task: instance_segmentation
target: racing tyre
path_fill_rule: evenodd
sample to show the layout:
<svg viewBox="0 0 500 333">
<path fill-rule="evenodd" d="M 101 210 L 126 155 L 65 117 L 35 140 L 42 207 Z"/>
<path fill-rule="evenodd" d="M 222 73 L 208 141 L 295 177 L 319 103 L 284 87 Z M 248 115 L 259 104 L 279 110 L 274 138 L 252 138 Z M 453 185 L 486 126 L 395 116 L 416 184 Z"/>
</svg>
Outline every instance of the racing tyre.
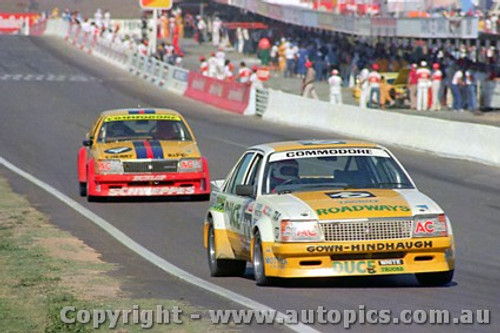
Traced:
<svg viewBox="0 0 500 333">
<path fill-rule="evenodd" d="M 449 271 L 433 273 L 421 273 L 415 274 L 418 281 L 420 285 L 425 286 L 440 286 L 445 285 L 451 282 L 453 278 L 454 273 L 454 269 Z"/>
<path fill-rule="evenodd" d="M 246 266 L 246 261 L 242 260 L 218 259 L 216 258 L 215 243 L 215 235 L 213 225 L 210 225 L 208 233 L 207 248 L 207 253 L 210 272 L 211 276 L 215 277 L 228 276 L 243 276 L 245 272 Z"/>
<path fill-rule="evenodd" d="M 263 255 L 261 238 L 259 232 L 257 232 L 254 237 L 253 257 L 254 277 L 257 285 L 262 286 L 266 286 L 274 284 L 274 279 L 267 277 L 265 273 L 264 257 Z"/>
<path fill-rule="evenodd" d="M 80 196 L 84 197 L 87 196 L 87 183 L 85 182 L 80 182 L 79 185 L 79 190 Z"/>
</svg>

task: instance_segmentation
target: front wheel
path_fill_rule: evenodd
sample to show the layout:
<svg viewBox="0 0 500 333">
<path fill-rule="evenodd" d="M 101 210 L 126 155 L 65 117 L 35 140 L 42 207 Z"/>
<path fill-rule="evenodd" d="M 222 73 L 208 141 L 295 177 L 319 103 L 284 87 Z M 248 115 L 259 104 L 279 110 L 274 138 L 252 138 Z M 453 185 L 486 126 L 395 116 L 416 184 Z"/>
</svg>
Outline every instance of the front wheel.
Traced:
<svg viewBox="0 0 500 333">
<path fill-rule="evenodd" d="M 264 286 L 273 284 L 273 279 L 266 276 L 265 271 L 265 265 L 262 248 L 262 243 L 261 238 L 259 232 L 257 232 L 254 237 L 253 255 L 253 259 L 254 277 L 257 285 Z"/>
<path fill-rule="evenodd" d="M 245 272 L 246 266 L 246 261 L 242 260 L 221 259 L 217 259 L 216 254 L 215 238 L 215 234 L 213 225 L 210 225 L 208 233 L 207 245 L 207 254 L 210 272 L 210 275 L 214 277 L 229 276 L 243 276 Z"/>
<path fill-rule="evenodd" d="M 420 285 L 425 286 L 440 286 L 449 284 L 452 281 L 454 273 L 454 269 L 449 271 L 433 273 L 421 273 L 415 274 L 416 277 Z"/>
<path fill-rule="evenodd" d="M 84 197 L 87 196 L 87 183 L 85 182 L 79 182 L 79 192 L 80 196 Z"/>
</svg>

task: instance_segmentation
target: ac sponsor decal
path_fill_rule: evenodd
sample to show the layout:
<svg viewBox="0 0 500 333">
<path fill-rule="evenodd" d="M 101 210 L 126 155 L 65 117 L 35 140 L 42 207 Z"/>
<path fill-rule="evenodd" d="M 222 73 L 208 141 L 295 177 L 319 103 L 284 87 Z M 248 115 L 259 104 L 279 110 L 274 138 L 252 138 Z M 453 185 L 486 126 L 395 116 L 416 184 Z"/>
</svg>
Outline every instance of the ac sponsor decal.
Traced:
<svg viewBox="0 0 500 333">
<path fill-rule="evenodd" d="M 132 150 L 132 148 L 128 147 L 115 147 L 105 150 L 104 152 L 108 154 L 121 154 Z"/>
<path fill-rule="evenodd" d="M 360 244 L 342 244 L 320 245 L 312 245 L 305 247 L 306 251 L 310 253 L 314 253 L 318 252 L 320 253 L 327 252 L 325 253 L 340 252 L 358 252 L 381 251 L 407 250 L 418 249 L 425 249 L 433 247 L 433 241 L 405 241 L 403 242 L 391 242 Z"/>
<path fill-rule="evenodd" d="M 350 191 L 335 191 L 337 192 L 332 192 L 324 193 L 328 196 L 333 199 L 337 199 L 358 198 L 362 198 L 375 197 L 375 195 L 369 192 L 365 191 L 354 191 L 356 192 Z"/>
<path fill-rule="evenodd" d="M 351 205 L 351 206 L 329 207 L 331 208 L 315 209 L 318 216 L 334 214 L 349 212 L 370 211 L 377 211 L 400 212 L 406 212 L 410 211 L 410 207 L 402 205 Z"/>
<path fill-rule="evenodd" d="M 339 275 L 358 274 L 376 274 L 375 260 L 361 260 L 359 261 L 333 261 L 333 269 L 335 273 Z"/>
<path fill-rule="evenodd" d="M 295 158 L 323 157 L 346 156 L 364 156 L 389 157 L 389 155 L 384 151 L 379 149 L 357 148 L 343 148 L 339 149 L 331 148 L 325 149 L 297 150 L 296 151 L 280 152 L 272 154 L 270 158 L 270 162 Z"/>
<path fill-rule="evenodd" d="M 434 232 L 434 225 L 433 221 L 427 220 L 429 221 L 418 221 L 415 228 L 415 233 L 418 234 L 430 234 Z"/>
<path fill-rule="evenodd" d="M 104 122 L 121 121 L 144 120 L 164 120 L 181 121 L 180 117 L 176 115 L 162 114 L 129 114 L 125 115 L 121 115 L 109 116 L 104 119 Z"/>
<path fill-rule="evenodd" d="M 190 195 L 195 193 L 194 187 L 135 187 L 133 188 L 113 188 L 109 190 L 109 196 L 149 196 L 172 195 Z"/>
</svg>

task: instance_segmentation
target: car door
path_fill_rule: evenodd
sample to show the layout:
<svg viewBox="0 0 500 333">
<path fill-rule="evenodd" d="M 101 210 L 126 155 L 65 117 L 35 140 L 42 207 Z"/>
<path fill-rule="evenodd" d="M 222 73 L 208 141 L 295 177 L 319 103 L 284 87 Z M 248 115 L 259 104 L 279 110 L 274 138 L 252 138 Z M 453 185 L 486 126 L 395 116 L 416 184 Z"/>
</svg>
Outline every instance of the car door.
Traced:
<svg viewBox="0 0 500 333">
<path fill-rule="evenodd" d="M 249 243 L 247 239 L 244 221 L 248 210 L 248 206 L 254 201 L 255 198 L 239 196 L 235 193 L 237 185 L 243 185 L 248 181 L 248 177 L 255 161 L 256 153 L 252 151 L 244 154 L 238 163 L 226 185 L 224 191 L 226 198 L 224 205 L 224 219 L 229 240 L 233 250 L 238 257 L 247 257 L 250 252 Z"/>
</svg>

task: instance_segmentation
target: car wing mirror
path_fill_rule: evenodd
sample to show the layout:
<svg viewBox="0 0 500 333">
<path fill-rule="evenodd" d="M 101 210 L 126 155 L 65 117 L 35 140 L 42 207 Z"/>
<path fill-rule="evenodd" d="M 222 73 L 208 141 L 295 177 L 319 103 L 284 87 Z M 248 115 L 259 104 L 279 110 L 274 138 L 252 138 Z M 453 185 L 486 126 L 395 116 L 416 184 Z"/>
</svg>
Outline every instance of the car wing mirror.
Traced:
<svg viewBox="0 0 500 333">
<path fill-rule="evenodd" d="M 255 195 L 255 189 L 253 185 L 237 185 L 236 188 L 236 195 L 246 197 L 254 197 Z"/>
<path fill-rule="evenodd" d="M 83 140 L 82 145 L 83 143 L 83 146 L 87 147 L 91 147 L 92 145 L 92 140 L 88 139 L 84 139 L 86 140 Z"/>
</svg>

